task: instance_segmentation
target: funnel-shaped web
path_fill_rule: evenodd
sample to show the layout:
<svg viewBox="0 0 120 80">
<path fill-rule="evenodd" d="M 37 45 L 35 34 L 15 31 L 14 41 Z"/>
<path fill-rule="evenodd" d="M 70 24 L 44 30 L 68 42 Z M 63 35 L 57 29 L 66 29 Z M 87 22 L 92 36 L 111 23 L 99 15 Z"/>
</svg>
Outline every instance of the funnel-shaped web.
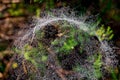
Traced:
<svg viewBox="0 0 120 80">
<path fill-rule="evenodd" d="M 106 74 L 111 73 L 109 69 L 113 69 L 116 65 L 117 61 L 115 58 L 114 50 L 108 45 L 107 41 L 102 42 L 97 36 L 95 32 L 98 30 L 94 28 L 98 25 L 92 25 L 85 22 L 85 17 L 79 17 L 71 10 L 67 8 L 63 8 L 61 9 L 55 9 L 48 12 L 45 12 L 41 13 L 41 17 L 34 20 L 33 25 L 35 25 L 34 27 L 29 29 L 25 32 L 23 32 L 23 36 L 19 37 L 18 38 L 14 43 L 15 47 L 16 47 L 17 51 L 21 53 L 15 60 L 17 61 L 20 68 L 14 70 L 15 74 L 10 74 L 12 75 L 16 78 L 17 78 L 23 79 L 44 80 L 91 80 L 95 80 L 102 79 Z M 54 36 L 52 35 L 53 33 L 56 37 L 53 38 L 51 37 L 46 38 L 45 36 Z M 24 71 L 22 72 L 28 71 L 24 74 L 20 74 L 21 72 L 19 71 Z M 25 74 L 24 78 L 21 76 Z M 15 75 L 19 75 L 16 77 L 15 76 Z M 24 63 L 23 65 L 23 61 L 25 61 Z"/>
</svg>

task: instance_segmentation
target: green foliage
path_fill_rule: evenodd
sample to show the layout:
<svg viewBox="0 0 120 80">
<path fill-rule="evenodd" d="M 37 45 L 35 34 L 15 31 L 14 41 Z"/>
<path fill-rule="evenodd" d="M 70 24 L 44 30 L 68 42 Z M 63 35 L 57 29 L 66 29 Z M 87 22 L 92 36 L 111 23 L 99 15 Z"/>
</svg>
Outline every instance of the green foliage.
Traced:
<svg viewBox="0 0 120 80">
<path fill-rule="evenodd" d="M 31 47 L 30 45 L 25 45 L 25 47 L 24 47 L 24 56 L 26 60 L 28 60 L 31 61 L 32 63 L 36 65 L 37 64 L 36 62 L 37 62 L 36 59 L 38 59 L 39 58 L 39 60 L 44 62 L 47 61 L 47 54 L 45 53 L 45 50 L 42 48 L 42 44 L 39 43 L 38 48 L 33 48 L 33 47 Z M 42 51 L 40 52 L 40 51 Z M 41 53 L 41 52 L 43 52 Z"/>
<path fill-rule="evenodd" d="M 23 10 L 21 9 L 13 10 L 15 9 L 9 9 L 8 11 L 11 15 L 12 16 L 19 16 L 23 14 Z"/>
<path fill-rule="evenodd" d="M 75 29 L 71 27 L 70 28 L 69 33 L 67 33 L 68 37 L 69 38 L 66 38 L 65 42 L 64 42 L 62 47 L 60 48 L 60 52 L 66 52 L 66 53 L 71 51 L 73 48 L 74 50 L 74 48 L 78 43 L 75 39 Z"/>
<path fill-rule="evenodd" d="M 71 49 L 75 49 L 74 48 L 77 44 L 77 43 L 74 38 L 72 38 L 72 37 L 68 39 L 66 43 L 65 41 L 64 44 L 62 48 L 61 47 L 61 51 L 65 51 L 63 50 L 67 51 L 70 51 Z"/>
<path fill-rule="evenodd" d="M 29 13 L 30 13 L 36 16 L 37 17 L 41 16 L 40 15 L 41 9 L 39 6 L 31 5 L 25 5 L 23 6 L 27 8 L 26 12 Z"/>
<path fill-rule="evenodd" d="M 54 8 L 54 3 L 55 5 L 54 0 L 46 0 L 46 9 L 50 9 Z"/>
<path fill-rule="evenodd" d="M 46 61 L 47 61 L 47 57 L 48 57 L 46 52 L 42 44 L 40 43 L 38 43 L 38 48 L 30 46 L 31 45 L 26 44 L 22 50 L 16 49 L 15 47 L 14 51 L 17 53 L 21 54 L 22 53 L 24 57 L 27 61 L 29 61 L 37 67 L 46 68 L 44 67 L 43 67 Z M 38 64 L 37 62 L 44 63 L 42 64 Z"/>
<path fill-rule="evenodd" d="M 98 78 L 100 78 L 102 75 L 101 71 L 102 61 L 101 60 L 102 56 L 103 55 L 99 54 L 94 56 L 96 61 L 94 62 L 93 66 L 95 70 L 94 71 L 94 75 Z"/>
<path fill-rule="evenodd" d="M 6 68 L 5 64 L 3 64 L 0 60 L 0 72 L 4 72 L 5 70 L 5 66 Z"/>
<path fill-rule="evenodd" d="M 24 15 L 23 9 L 24 5 L 21 3 L 22 4 L 18 4 L 12 3 L 12 5 L 10 9 L 8 9 L 8 13 L 9 12 L 11 16 L 19 16 Z"/>
<path fill-rule="evenodd" d="M 34 0 L 34 2 L 42 3 L 42 2 L 46 0 Z"/>
<path fill-rule="evenodd" d="M 112 30 L 111 29 L 109 25 L 106 30 L 104 27 L 104 25 L 103 25 L 100 27 L 101 28 L 96 31 L 96 35 L 97 35 L 100 41 L 107 40 L 111 40 L 112 39 L 114 35 Z"/>
<path fill-rule="evenodd" d="M 46 69 L 45 65 L 46 67 L 47 58 L 48 60 L 48 55 L 46 51 L 46 50 L 42 44 L 43 43 L 38 43 L 38 46 L 37 47 L 33 47 L 28 44 L 25 45 L 22 50 L 16 49 L 16 48 L 13 50 L 17 52 L 15 53 L 23 54 L 23 55 L 25 59 L 26 60 L 30 62 L 37 68 L 42 69 L 40 71 L 41 75 L 44 75 Z M 30 75 L 32 79 L 34 76 L 31 76 L 35 74 L 33 74 Z M 16 64 L 15 63 L 14 67 L 18 66 Z"/>
<path fill-rule="evenodd" d="M 20 3 L 19 4 L 13 3 L 11 4 L 11 8 L 7 8 L 9 9 L 7 10 L 10 15 L 12 16 L 16 16 L 29 15 L 27 14 L 31 15 L 34 15 L 38 17 L 40 16 L 40 12 L 41 10 L 40 6 L 38 6 L 41 5 L 44 3 L 45 3 L 45 8 L 48 10 L 54 8 L 55 4 L 54 0 L 33 0 L 33 2 L 40 5 L 34 5 L 36 4 L 28 5 L 30 4 Z M 2 14 L 0 14 L 0 17 L 2 17 Z M 29 2 L 29 1 L 28 0 L 28 2 Z"/>
<path fill-rule="evenodd" d="M 37 8 L 36 11 L 36 16 L 39 17 L 40 15 L 40 10 L 42 9 Z"/>
<path fill-rule="evenodd" d="M 26 44 L 24 47 L 24 48 L 23 52 L 24 51 L 23 55 L 24 53 L 24 58 L 29 61 L 31 61 L 35 66 L 36 64 L 36 63 L 33 57 L 34 56 L 36 55 L 37 52 L 38 54 L 37 49 L 33 48 L 33 50 L 31 50 L 31 46 Z"/>
<path fill-rule="evenodd" d="M 51 43 L 53 46 L 59 46 L 55 48 L 57 49 L 55 49 L 56 51 L 56 52 L 65 54 L 69 54 L 74 48 L 75 46 L 80 45 L 80 50 L 81 54 L 84 47 L 84 43 L 88 42 L 89 40 L 89 36 L 90 38 L 89 34 L 81 30 L 74 27 L 72 26 L 74 25 L 68 26 L 68 24 L 66 23 L 64 23 L 61 28 L 61 33 L 64 35 L 62 36 L 59 38 L 58 38 L 51 42 Z M 57 45 L 62 45 L 60 46 Z"/>
<path fill-rule="evenodd" d="M 102 59 L 102 55 L 100 54 L 96 55 L 98 54 L 96 54 L 92 56 L 89 56 L 88 60 L 93 61 L 94 59 L 93 67 L 94 71 L 91 72 L 89 69 L 85 68 L 80 65 L 76 65 L 73 69 L 75 71 L 85 74 L 86 76 L 90 76 L 87 78 L 90 78 L 90 77 L 94 79 L 94 78 L 97 79 L 101 78 L 102 76 L 101 68 L 102 64 L 102 60 L 100 59 Z M 90 79 L 90 80 L 91 80 L 92 79 Z"/>
<path fill-rule="evenodd" d="M 115 71 L 116 70 L 111 68 L 110 70 L 111 70 L 112 79 L 114 80 L 118 80 L 117 76 L 115 75 L 117 75 Z"/>
<path fill-rule="evenodd" d="M 45 33 L 42 31 L 40 30 L 35 32 L 36 36 L 37 41 L 38 40 L 42 40 L 43 36 L 44 38 Z"/>
</svg>

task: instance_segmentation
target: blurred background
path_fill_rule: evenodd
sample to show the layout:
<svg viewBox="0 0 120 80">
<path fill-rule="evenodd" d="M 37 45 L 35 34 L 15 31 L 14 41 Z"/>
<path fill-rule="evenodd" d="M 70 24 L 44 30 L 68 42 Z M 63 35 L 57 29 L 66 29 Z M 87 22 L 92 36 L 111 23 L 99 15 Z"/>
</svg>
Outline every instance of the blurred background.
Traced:
<svg viewBox="0 0 120 80">
<path fill-rule="evenodd" d="M 7 76 L 8 71 L 10 66 L 11 60 L 14 53 L 11 49 L 12 44 L 19 34 L 21 34 L 20 30 L 24 29 L 27 27 L 29 27 L 30 22 L 31 24 L 32 18 L 33 16 L 38 17 L 43 10 L 47 10 L 57 8 L 66 7 L 68 6 L 73 9 L 79 13 L 78 15 L 79 15 L 83 14 L 88 16 L 95 15 L 99 15 L 101 19 L 101 24 L 103 24 L 106 26 L 110 26 L 113 31 L 114 35 L 113 40 L 112 38 L 113 43 L 118 49 L 117 48 L 116 53 L 118 56 L 118 60 L 120 56 L 120 18 L 120 0 L 0 0 L 0 80 Z M 118 78 L 120 75 L 120 67 L 116 70 L 118 71 L 117 74 Z M 120 61 L 119 59 L 119 63 L 120 65 Z"/>
</svg>

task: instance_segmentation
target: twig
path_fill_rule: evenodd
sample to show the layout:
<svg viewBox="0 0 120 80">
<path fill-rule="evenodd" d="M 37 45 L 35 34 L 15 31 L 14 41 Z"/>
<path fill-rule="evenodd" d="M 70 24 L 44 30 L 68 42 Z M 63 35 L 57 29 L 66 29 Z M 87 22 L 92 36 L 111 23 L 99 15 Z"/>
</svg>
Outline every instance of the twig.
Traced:
<svg viewBox="0 0 120 80">
<path fill-rule="evenodd" d="M 5 70 L 3 74 L 3 78 L 5 79 L 9 70 L 14 59 L 14 56 L 16 56 L 15 54 L 10 60 L 5 69 Z"/>
<path fill-rule="evenodd" d="M 62 80 L 67 80 L 64 75 L 59 71 L 61 70 L 55 67 L 55 66 L 49 63 L 48 65 L 54 70 L 55 70 L 55 71 Z"/>
<path fill-rule="evenodd" d="M 21 80 L 19 78 L 21 77 L 18 75 L 16 80 Z"/>
<path fill-rule="evenodd" d="M 27 74 L 27 70 L 24 62 L 23 60 L 22 63 L 23 69 L 25 74 Z"/>
</svg>

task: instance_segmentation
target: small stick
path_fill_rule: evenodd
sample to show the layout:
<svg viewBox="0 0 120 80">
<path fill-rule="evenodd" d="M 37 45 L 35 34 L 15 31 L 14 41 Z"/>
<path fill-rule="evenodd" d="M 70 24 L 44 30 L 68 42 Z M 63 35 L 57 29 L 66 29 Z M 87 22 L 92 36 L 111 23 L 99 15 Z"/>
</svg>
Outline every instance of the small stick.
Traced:
<svg viewBox="0 0 120 80">
<path fill-rule="evenodd" d="M 22 63 L 23 69 L 25 74 L 27 74 L 27 70 L 24 62 L 23 60 Z"/>
<path fill-rule="evenodd" d="M 12 63 L 14 59 L 14 56 L 16 55 L 14 55 L 7 64 L 5 70 L 3 74 L 3 79 L 5 79 L 9 70 L 11 67 Z"/>
<path fill-rule="evenodd" d="M 53 65 L 49 63 L 48 64 L 54 71 L 55 69 L 55 71 L 62 80 L 67 80 L 64 75 L 64 73 L 63 75 L 60 71 L 60 69 L 58 69 Z"/>
</svg>

